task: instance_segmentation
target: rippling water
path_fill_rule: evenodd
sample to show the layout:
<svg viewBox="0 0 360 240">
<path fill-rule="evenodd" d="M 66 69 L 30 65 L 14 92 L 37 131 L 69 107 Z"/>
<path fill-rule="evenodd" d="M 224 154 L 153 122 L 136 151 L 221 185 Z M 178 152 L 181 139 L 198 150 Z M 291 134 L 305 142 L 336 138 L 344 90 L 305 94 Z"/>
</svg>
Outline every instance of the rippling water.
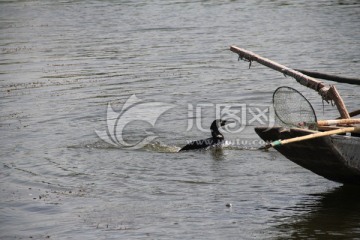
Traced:
<svg viewBox="0 0 360 240">
<path fill-rule="evenodd" d="M 254 122 L 239 133 L 224 133 L 228 139 L 244 140 L 245 146 L 231 145 L 221 150 L 175 153 L 188 139 L 197 139 L 208 135 L 197 128 L 195 120 L 200 118 L 203 127 L 207 129 L 214 117 L 215 104 L 233 105 L 240 104 L 265 106 L 270 104 L 273 91 L 280 85 L 292 86 L 302 91 L 315 107 L 319 118 L 330 118 L 336 116 L 336 111 L 331 106 L 323 105 L 317 94 L 298 85 L 294 80 L 254 63 L 250 71 L 247 63 L 237 61 L 237 56 L 228 50 L 229 45 L 235 44 L 291 67 L 319 71 L 353 77 L 359 77 L 360 6 L 358 1 L 220 1 L 45 1 L 0 1 L 0 73 L 1 191 L 0 239 L 46 238 L 57 239 L 122 239 L 139 238 L 162 239 L 224 239 L 355 238 L 360 236 L 359 197 L 358 188 L 342 186 L 324 179 L 290 162 L 275 151 L 263 152 L 255 150 L 261 143 L 253 130 Z M 158 138 L 139 150 L 113 146 L 100 139 L 95 132 L 107 130 L 107 112 L 108 102 L 118 114 L 126 102 L 134 94 L 143 104 L 159 102 L 171 106 L 156 122 L 154 127 L 142 121 L 134 121 L 124 128 L 124 140 L 131 145 L 151 134 Z M 359 87 L 337 84 L 349 111 L 359 109 Z M 196 107 L 201 107 L 201 116 L 194 115 Z M 189 124 L 195 125 L 188 131 Z"/>
</svg>

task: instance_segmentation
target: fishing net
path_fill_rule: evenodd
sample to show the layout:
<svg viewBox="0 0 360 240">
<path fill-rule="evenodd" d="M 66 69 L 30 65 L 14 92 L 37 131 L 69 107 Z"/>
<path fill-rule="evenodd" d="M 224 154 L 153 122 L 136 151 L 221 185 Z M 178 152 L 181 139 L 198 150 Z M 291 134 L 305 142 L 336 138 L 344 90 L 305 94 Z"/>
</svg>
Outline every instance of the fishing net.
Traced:
<svg viewBox="0 0 360 240">
<path fill-rule="evenodd" d="M 315 112 L 312 106 L 308 100 L 298 91 L 290 87 L 283 86 L 276 89 L 273 95 L 273 104 L 276 117 L 279 123 L 286 126 L 290 127 L 294 127 L 312 129 L 316 130 L 317 126 L 317 120 Z"/>
</svg>

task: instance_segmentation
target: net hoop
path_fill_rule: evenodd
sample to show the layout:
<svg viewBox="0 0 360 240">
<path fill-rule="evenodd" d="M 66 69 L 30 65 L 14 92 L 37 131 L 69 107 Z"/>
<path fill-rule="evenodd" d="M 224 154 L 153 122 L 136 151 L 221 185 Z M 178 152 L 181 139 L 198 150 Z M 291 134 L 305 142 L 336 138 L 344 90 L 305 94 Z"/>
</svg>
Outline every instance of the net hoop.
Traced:
<svg viewBox="0 0 360 240">
<path fill-rule="evenodd" d="M 312 129 L 317 129 L 317 118 L 314 109 L 309 101 L 297 90 L 293 88 L 285 86 L 281 86 L 274 91 L 273 96 L 273 101 L 274 111 L 276 116 L 281 122 L 287 126 Z"/>
</svg>

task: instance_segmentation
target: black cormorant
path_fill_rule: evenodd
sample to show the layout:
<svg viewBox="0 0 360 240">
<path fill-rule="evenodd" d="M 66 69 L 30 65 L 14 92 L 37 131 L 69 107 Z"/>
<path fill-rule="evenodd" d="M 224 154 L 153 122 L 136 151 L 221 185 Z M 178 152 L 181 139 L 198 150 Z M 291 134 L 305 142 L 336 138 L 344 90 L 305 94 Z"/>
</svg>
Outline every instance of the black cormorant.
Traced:
<svg viewBox="0 0 360 240">
<path fill-rule="evenodd" d="M 219 119 L 218 119 L 213 121 L 210 127 L 212 137 L 205 139 L 194 141 L 188 144 L 179 150 L 180 151 L 188 150 L 205 149 L 211 146 L 220 146 L 223 142 L 224 144 L 224 137 L 221 132 L 220 134 L 219 127 L 221 127 L 231 122 Z"/>
</svg>

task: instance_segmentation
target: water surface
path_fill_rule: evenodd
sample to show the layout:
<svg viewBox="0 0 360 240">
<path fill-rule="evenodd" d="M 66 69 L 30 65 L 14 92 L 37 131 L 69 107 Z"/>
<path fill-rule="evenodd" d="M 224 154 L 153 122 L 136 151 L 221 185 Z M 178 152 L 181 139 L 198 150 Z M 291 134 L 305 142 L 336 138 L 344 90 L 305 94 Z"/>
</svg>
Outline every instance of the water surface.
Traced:
<svg viewBox="0 0 360 240">
<path fill-rule="evenodd" d="M 353 77 L 359 77 L 360 6 L 358 1 L 203 1 L 33 1 L 1 1 L 0 6 L 0 81 L 1 181 L 0 235 L 2 239 L 44 238 L 59 239 L 191 239 L 241 239 L 354 238 L 360 235 L 358 188 L 346 187 L 322 178 L 290 162 L 275 151 L 263 152 L 255 149 L 262 144 L 252 129 L 257 122 L 249 123 L 240 133 L 223 133 L 230 140 L 247 140 L 241 146 L 233 144 L 221 150 L 175 153 L 187 140 L 203 138 L 210 135 L 199 130 L 194 121 L 197 116 L 189 114 L 191 107 L 204 106 L 201 116 L 201 125 L 206 129 L 215 117 L 214 107 L 220 104 L 249 106 L 270 104 L 273 91 L 282 85 L 294 87 L 303 93 L 313 104 L 319 119 L 337 117 L 336 109 L 322 102 L 317 94 L 297 84 L 294 80 L 254 63 L 249 71 L 247 62 L 237 62 L 237 56 L 228 50 L 230 45 L 235 44 L 291 67 L 319 71 Z M 133 94 L 144 103 L 159 102 L 173 106 L 152 125 L 143 121 L 131 122 L 123 131 L 126 142 L 133 144 L 152 133 L 158 137 L 143 148 L 134 150 L 109 144 L 99 138 L 95 132 L 107 130 L 107 107 L 110 102 L 116 112 L 120 112 L 124 104 Z M 359 108 L 358 86 L 336 84 L 350 112 Z M 195 126 L 187 130 L 191 122 Z"/>
</svg>

